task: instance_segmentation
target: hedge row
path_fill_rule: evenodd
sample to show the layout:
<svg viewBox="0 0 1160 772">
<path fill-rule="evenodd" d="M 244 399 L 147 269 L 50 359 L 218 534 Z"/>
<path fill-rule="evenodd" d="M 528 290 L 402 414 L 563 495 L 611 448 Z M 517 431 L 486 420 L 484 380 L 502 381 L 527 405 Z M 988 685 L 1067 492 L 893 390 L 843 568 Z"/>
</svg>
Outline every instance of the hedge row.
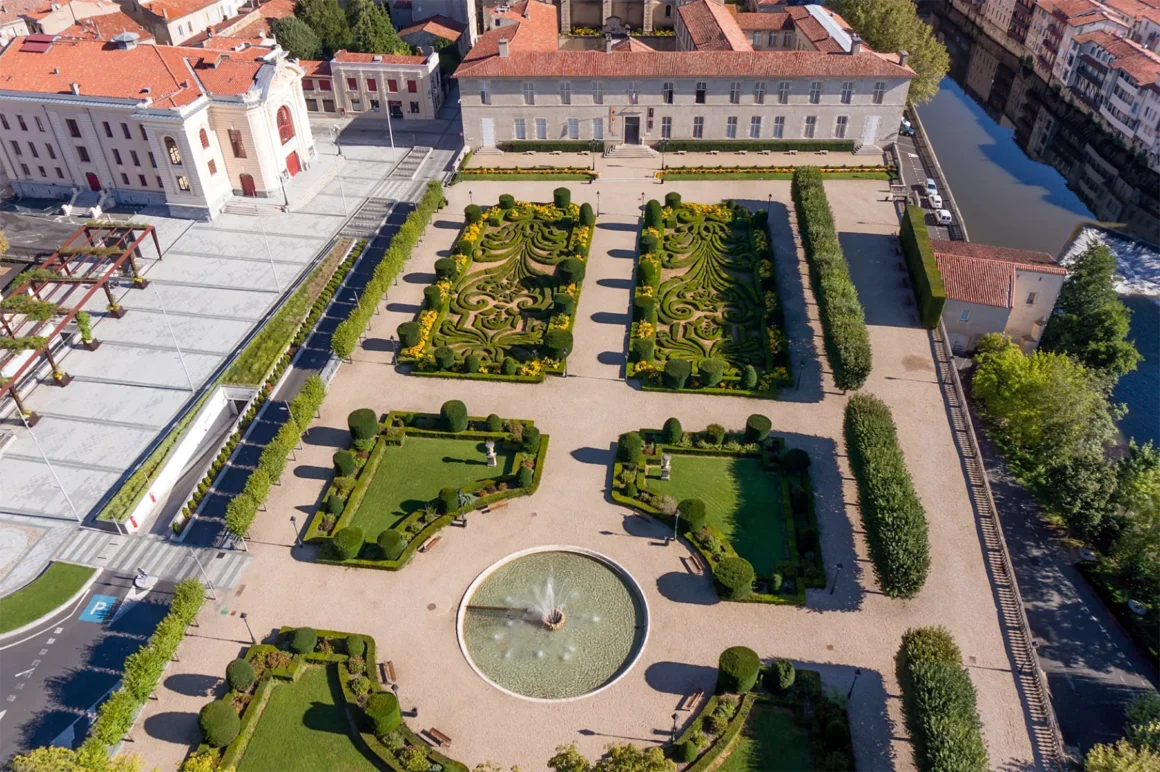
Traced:
<svg viewBox="0 0 1160 772">
<path fill-rule="evenodd" d="M 815 167 L 799 167 L 794 173 L 792 190 L 802 242 L 810 267 L 811 279 L 820 309 L 827 353 L 837 387 L 844 390 L 858 389 L 863 385 L 871 369 L 871 348 L 864 313 L 837 235 L 832 211 L 827 200 L 820 171 Z"/>
<path fill-rule="evenodd" d="M 908 205 L 901 223 L 900 239 L 914 291 L 921 322 L 925 328 L 933 329 L 938 326 L 947 296 L 925 221 L 925 213 L 920 206 Z"/>
<path fill-rule="evenodd" d="M 408 259 L 434 213 L 445 205 L 442 186 L 437 180 L 431 180 L 415 210 L 409 214 L 390 244 L 355 306 L 344 321 L 337 326 L 332 337 L 331 347 L 334 353 L 345 360 L 349 358 L 388 288 Z"/>
<path fill-rule="evenodd" d="M 924 510 L 913 487 L 889 408 L 875 395 L 858 393 L 847 402 L 844 425 L 847 450 L 859 490 L 859 502 L 873 561 L 881 588 L 888 597 L 911 598 L 922 588 L 929 570 L 930 560 L 927 523 Z"/>
<path fill-rule="evenodd" d="M 797 150 L 802 151 L 816 151 L 853 152 L 855 144 L 853 140 L 673 140 L 666 140 L 664 146 L 665 152 L 687 151 L 692 152 L 706 152 L 714 150 L 722 152 L 743 150 L 748 151 L 758 151 L 762 150 L 779 151 Z M 659 150 L 660 142 L 653 145 Z"/>
<path fill-rule="evenodd" d="M 497 143 L 498 148 L 505 152 L 522 152 L 526 151 L 547 152 L 555 151 L 570 152 L 585 152 L 593 149 L 594 144 L 592 140 L 576 141 L 541 141 L 530 140 L 526 141 L 513 141 Z M 600 141 L 595 141 L 595 149 L 600 152 L 604 151 L 604 143 Z M 471 172 L 470 168 L 464 171 Z"/>
<path fill-rule="evenodd" d="M 981 735 L 981 724 L 976 705 L 976 692 L 967 670 L 962 665 L 961 652 L 946 627 L 911 628 L 904 634 L 897 660 L 897 676 L 902 689 L 905 718 L 914 744 L 917 766 L 924 772 L 983 772 L 988 769 L 987 751 Z"/>
</svg>

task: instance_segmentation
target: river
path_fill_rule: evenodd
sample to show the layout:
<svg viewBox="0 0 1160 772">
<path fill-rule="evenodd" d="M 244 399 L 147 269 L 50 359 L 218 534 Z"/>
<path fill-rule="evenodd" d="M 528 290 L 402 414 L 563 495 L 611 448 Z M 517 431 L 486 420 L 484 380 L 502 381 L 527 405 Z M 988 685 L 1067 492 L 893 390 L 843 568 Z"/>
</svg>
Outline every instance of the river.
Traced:
<svg viewBox="0 0 1160 772">
<path fill-rule="evenodd" d="M 1065 103 L 1033 73 L 1025 72 L 1016 58 L 997 45 L 945 3 L 935 3 L 928 18 L 951 54 L 951 69 L 936 98 L 918 110 L 973 241 L 1003 246 L 1041 250 L 1057 256 L 1079 223 L 1088 221 L 1121 222 L 1130 234 L 1154 244 L 1160 243 L 1160 176 L 1102 137 L 1087 116 Z M 1120 425 L 1125 436 L 1160 444 L 1160 281 L 1140 280 L 1120 289 L 1132 315 L 1131 335 L 1144 358 L 1137 370 L 1121 378 L 1113 397 L 1129 410 Z M 1160 277 L 1160 265 L 1133 266 L 1134 272 Z"/>
</svg>

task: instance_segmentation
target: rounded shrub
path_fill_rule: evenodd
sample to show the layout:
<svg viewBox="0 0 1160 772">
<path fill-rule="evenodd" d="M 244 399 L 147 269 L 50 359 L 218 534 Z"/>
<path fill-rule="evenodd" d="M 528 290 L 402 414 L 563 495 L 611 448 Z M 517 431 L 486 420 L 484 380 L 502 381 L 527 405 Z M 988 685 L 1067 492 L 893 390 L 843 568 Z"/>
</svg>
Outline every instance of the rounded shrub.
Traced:
<svg viewBox="0 0 1160 772">
<path fill-rule="evenodd" d="M 664 371 L 664 380 L 665 384 L 668 388 L 679 389 L 684 388 L 691 373 L 692 366 L 690 361 L 682 358 L 672 358 L 666 363 Z"/>
<path fill-rule="evenodd" d="M 401 347 L 404 348 L 409 348 L 417 344 L 420 338 L 420 327 L 416 322 L 410 321 L 400 324 L 397 330 Z"/>
<path fill-rule="evenodd" d="M 648 296 L 639 296 L 634 300 L 634 304 L 638 320 L 655 324 L 657 320 L 657 303 L 656 298 Z"/>
<path fill-rule="evenodd" d="M 784 694 L 793 686 L 796 676 L 796 671 L 792 663 L 783 659 L 776 659 L 765 672 L 763 682 L 765 687 L 771 692 L 778 694 Z"/>
<path fill-rule="evenodd" d="M 639 490 L 635 484 L 636 483 L 629 483 L 624 486 L 623 495 L 631 499 L 636 499 L 639 494 Z"/>
<path fill-rule="evenodd" d="M 684 432 L 680 421 L 675 417 L 671 417 L 664 423 L 662 435 L 665 443 L 670 444 L 676 444 L 683 438 Z"/>
<path fill-rule="evenodd" d="M 517 374 L 519 367 L 518 361 L 512 357 L 506 357 L 502 360 L 501 367 L 501 371 L 503 375 L 513 376 Z"/>
<path fill-rule="evenodd" d="M 215 700 L 204 706 L 199 713 L 199 723 L 205 742 L 212 747 L 221 748 L 230 744 L 237 736 L 240 730 L 240 719 L 232 704 L 221 700 Z"/>
<path fill-rule="evenodd" d="M 377 544 L 382 551 L 386 560 L 398 560 L 407 545 L 407 541 L 401 533 L 393 529 L 385 529 L 379 535 L 377 539 Z"/>
<path fill-rule="evenodd" d="M 332 493 L 327 498 L 325 502 L 325 509 L 327 513 L 336 516 L 341 515 L 345 508 L 346 500 L 340 493 Z"/>
<path fill-rule="evenodd" d="M 658 245 L 658 240 L 654 234 L 646 233 L 640 237 L 640 251 L 642 255 L 649 255 L 656 252 Z M 643 266 L 651 264 L 656 265 L 655 260 L 645 260 L 641 262 Z"/>
<path fill-rule="evenodd" d="M 556 208 L 562 209 L 566 209 L 570 206 L 571 200 L 571 192 L 569 188 L 563 187 L 558 187 L 553 192 L 553 202 Z"/>
<path fill-rule="evenodd" d="M 539 452 L 541 441 L 541 431 L 533 425 L 525 425 L 521 442 L 521 449 L 528 454 L 534 455 Z"/>
<path fill-rule="evenodd" d="M 494 413 L 487 415 L 485 422 L 487 431 L 492 432 L 498 432 L 503 431 L 503 421 L 501 417 Z"/>
<path fill-rule="evenodd" d="M 348 427 L 354 441 L 366 441 L 373 440 L 378 431 L 379 427 L 376 413 L 371 408 L 362 408 L 352 411 L 348 416 Z"/>
<path fill-rule="evenodd" d="M 699 750 L 695 744 L 689 740 L 685 740 L 674 745 L 674 756 L 677 761 L 681 763 L 689 763 L 694 761 L 699 754 Z"/>
<path fill-rule="evenodd" d="M 643 448 L 643 439 L 638 432 L 628 432 L 621 435 L 618 440 L 617 453 L 618 459 L 627 463 L 638 464 L 642 458 Z"/>
<path fill-rule="evenodd" d="M 662 210 L 660 202 L 655 199 L 651 199 L 646 203 L 644 211 L 644 228 L 661 228 L 663 223 Z"/>
<path fill-rule="evenodd" d="M 398 701 L 394 694 L 390 692 L 376 692 L 368 697 L 365 704 L 364 711 L 370 730 L 378 737 L 385 736 L 397 728 L 401 722 L 401 714 Z"/>
<path fill-rule="evenodd" d="M 651 259 L 639 261 L 638 274 L 642 283 L 648 286 L 658 287 L 660 283 L 661 269 L 659 261 Z M 651 236 L 644 237 L 655 242 L 655 238 Z M 644 250 L 644 239 L 642 239 L 642 253 Z"/>
<path fill-rule="evenodd" d="M 746 419 L 745 441 L 749 443 L 760 442 L 764 441 L 768 435 L 772 427 L 772 422 L 767 416 L 760 414 L 752 414 Z"/>
<path fill-rule="evenodd" d="M 452 250 L 453 254 L 469 255 L 472 253 L 474 246 L 468 239 L 459 239 L 455 244 Z"/>
<path fill-rule="evenodd" d="M 315 629 L 308 627 L 302 627 L 296 629 L 291 635 L 290 646 L 293 651 L 298 654 L 312 653 L 317 645 L 318 637 Z"/>
<path fill-rule="evenodd" d="M 743 694 L 748 692 L 756 685 L 761 666 L 760 660 L 757 654 L 751 648 L 740 646 L 727 648 L 720 656 L 717 689 L 717 693 L 730 693 Z"/>
<path fill-rule="evenodd" d="M 481 370 L 482 363 L 479 356 L 475 354 L 468 354 L 464 359 L 464 370 L 468 373 L 477 373 Z"/>
<path fill-rule="evenodd" d="M 583 281 L 585 274 L 585 266 L 584 261 L 576 257 L 568 257 L 563 260 L 557 265 L 556 274 L 560 284 L 565 285 L 574 283 L 578 284 Z"/>
<path fill-rule="evenodd" d="M 450 514 L 456 512 L 459 506 L 459 492 L 453 488 L 442 488 L 438 495 L 440 507 L 440 511 L 444 514 Z"/>
<path fill-rule="evenodd" d="M 423 301 L 423 308 L 427 310 L 440 310 L 443 296 L 442 291 L 438 286 L 430 285 L 423 289 L 424 300 Z M 417 339 L 417 324 L 416 326 L 416 341 Z M 416 324 L 412 322 L 408 324 Z"/>
<path fill-rule="evenodd" d="M 482 210 L 479 205 L 469 204 L 464 211 L 466 222 L 469 224 L 473 224 L 479 222 L 482 218 Z"/>
<path fill-rule="evenodd" d="M 468 426 L 468 415 L 466 406 L 462 401 L 456 400 L 449 400 L 442 405 L 440 409 L 440 422 L 443 429 L 450 432 L 461 432 L 466 430 Z"/>
<path fill-rule="evenodd" d="M 575 312 L 576 306 L 576 301 L 574 297 L 567 293 L 562 292 L 554 295 L 553 300 L 556 313 L 558 313 L 570 316 Z"/>
<path fill-rule="evenodd" d="M 651 338 L 638 338 L 633 341 L 633 351 L 638 361 L 651 362 L 655 354 L 655 340 Z"/>
<path fill-rule="evenodd" d="M 591 228 L 594 225 L 596 217 L 592 206 L 588 203 L 583 203 L 580 207 L 580 212 L 579 216 L 580 224 Z"/>
<path fill-rule="evenodd" d="M 228 664 L 226 670 L 226 676 L 228 684 L 232 690 L 240 692 L 245 692 L 253 685 L 256 675 L 252 665 L 244 659 L 235 659 Z"/>
<path fill-rule="evenodd" d="M 501 210 L 509 210 L 514 208 L 515 200 L 511 194 L 501 194 L 498 199 L 498 203 Z"/>
<path fill-rule="evenodd" d="M 710 424 L 705 431 L 706 438 L 714 445 L 721 445 L 724 441 L 726 430 L 721 424 Z"/>
<path fill-rule="evenodd" d="M 352 657 L 364 657 L 367 649 L 367 641 L 364 636 L 357 634 L 351 634 L 346 638 L 345 645 L 346 653 Z"/>
<path fill-rule="evenodd" d="M 447 257 L 436 259 L 434 266 L 437 277 L 449 279 L 455 276 L 457 269 L 454 259 Z"/>
<path fill-rule="evenodd" d="M 681 206 L 681 195 L 675 191 L 670 191 L 665 196 L 664 202 L 665 206 L 675 210 Z"/>
<path fill-rule="evenodd" d="M 357 557 L 364 543 L 364 535 L 362 529 L 357 526 L 347 526 L 337 531 L 332 538 L 331 545 L 336 556 L 341 560 L 349 560 Z"/>
<path fill-rule="evenodd" d="M 714 387 L 720 384 L 724 371 L 724 361 L 717 359 L 704 359 L 699 366 L 699 372 L 703 385 L 707 387 Z"/>
<path fill-rule="evenodd" d="M 707 518 L 706 504 L 701 500 L 690 498 L 681 501 L 678 505 L 678 512 L 681 520 L 685 522 L 687 530 L 692 531 L 697 531 L 705 525 Z"/>
<path fill-rule="evenodd" d="M 532 468 L 521 466 L 517 474 L 517 484 L 519 488 L 524 489 L 530 488 L 533 482 L 534 473 Z"/>
<path fill-rule="evenodd" d="M 436 365 L 440 370 L 445 371 L 451 370 L 455 363 L 455 354 L 454 350 L 447 346 L 439 346 L 433 353 Z"/>
<path fill-rule="evenodd" d="M 750 562 L 740 557 L 726 557 L 718 563 L 714 571 L 714 579 L 720 596 L 727 600 L 743 600 L 752 593 L 752 586 L 756 577 L 754 569 Z"/>
<path fill-rule="evenodd" d="M 562 359 L 568 356 L 571 352 L 573 347 L 574 341 L 573 333 L 569 330 L 554 328 L 549 330 L 545 336 L 544 340 L 548 355 L 554 359 Z"/>
<path fill-rule="evenodd" d="M 353 454 L 346 450 L 341 450 L 334 453 L 333 457 L 333 461 L 337 477 L 351 476 L 355 470 L 355 460 Z"/>
<path fill-rule="evenodd" d="M 743 370 L 741 381 L 743 388 L 750 390 L 756 388 L 758 381 L 758 375 L 756 370 L 753 365 L 747 364 Z"/>
<path fill-rule="evenodd" d="M 783 456 L 781 460 L 782 467 L 788 472 L 794 474 L 800 474 L 804 472 L 809 468 L 811 461 L 808 452 L 803 449 L 798 448 L 794 448 L 787 451 Z"/>
</svg>

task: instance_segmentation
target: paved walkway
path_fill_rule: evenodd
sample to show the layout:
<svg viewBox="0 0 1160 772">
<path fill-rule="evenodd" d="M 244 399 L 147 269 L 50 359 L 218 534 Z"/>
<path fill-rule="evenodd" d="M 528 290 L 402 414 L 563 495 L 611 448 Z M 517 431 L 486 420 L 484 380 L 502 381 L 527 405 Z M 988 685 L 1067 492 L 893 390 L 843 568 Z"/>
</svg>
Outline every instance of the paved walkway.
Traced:
<svg viewBox="0 0 1160 772">
<path fill-rule="evenodd" d="M 827 182 L 842 240 L 869 317 L 875 365 L 867 388 L 890 403 L 915 484 L 930 519 L 933 568 L 925 589 L 911 602 L 888 600 L 876 587 L 855 505 L 856 493 L 840 440 L 844 400 L 816 359 L 816 309 L 792 240 L 789 183 L 572 184 L 574 202 L 587 201 L 601 190 L 601 207 L 570 365 L 572 377 L 528 385 L 411 378 L 394 371 L 388 339 L 417 309 L 437 256 L 448 254 L 470 191 L 476 203 L 493 204 L 508 185 L 479 182 L 450 189 L 451 205 L 437 219 L 351 364 L 342 368 L 305 443 L 256 525 L 250 546 L 262 569 L 248 573 L 246 586 L 202 618 L 202 628 L 184 644 L 156 701 L 147 704 L 136 748 L 147 764 L 171 769 L 197 740 L 196 714 L 248 637 L 234 612 L 246 611 L 259 637 L 287 624 L 371 633 L 400 674 L 402 702 L 422 708 L 415 730 L 435 726 L 455 739 L 454 754 L 471 765 L 488 759 L 539 770 L 557 744 L 576 741 L 589 756 L 621 738 L 648 744 L 667 740 L 673 710 L 684 693 L 713 687 L 717 657 L 727 645 L 750 645 L 764 657 L 786 657 L 822 671 L 827 685 L 845 692 L 862 669 L 851 702 L 852 729 L 860 769 L 914 769 L 894 676 L 894 658 L 903 630 L 915 625 L 946 624 L 956 636 L 976 685 L 992 769 L 1023 769 L 1035 764 L 1030 732 L 1004 643 L 969 497 L 933 363 L 928 333 L 913 323 L 895 247 L 896 217 L 881 182 Z M 730 197 L 770 207 L 779 274 L 797 356 L 808 357 L 800 390 L 776 402 L 639 392 L 620 381 L 640 194 L 659 195 L 670 188 L 702 203 Z M 664 529 L 609 502 L 606 491 L 614 441 L 620 432 L 677 417 L 689 428 L 716 422 L 739 428 L 755 410 L 771 416 L 776 433 L 811 453 L 823 550 L 831 577 L 844 564 L 834 592 L 810 590 L 806 609 L 719 603 L 708 580 L 683 570 L 684 546 L 660 546 Z M 292 549 L 290 515 L 303 520 L 319 503 L 334 451 L 347 437 L 346 416 L 354 408 L 437 410 L 443 400 L 463 398 L 472 413 L 532 418 L 552 437 L 546 473 L 539 493 L 491 516 L 471 516 L 468 529 L 447 528 L 439 548 L 397 573 L 332 568 L 310 562 L 312 549 Z M 615 686 L 594 697 L 548 706 L 506 696 L 478 679 L 460 654 L 453 620 L 465 587 L 488 565 L 517 549 L 542 544 L 572 544 L 597 550 L 620 562 L 641 584 L 650 608 L 650 638 L 638 664 Z M 527 200 L 548 200 L 556 183 L 519 183 L 517 194 Z"/>
</svg>

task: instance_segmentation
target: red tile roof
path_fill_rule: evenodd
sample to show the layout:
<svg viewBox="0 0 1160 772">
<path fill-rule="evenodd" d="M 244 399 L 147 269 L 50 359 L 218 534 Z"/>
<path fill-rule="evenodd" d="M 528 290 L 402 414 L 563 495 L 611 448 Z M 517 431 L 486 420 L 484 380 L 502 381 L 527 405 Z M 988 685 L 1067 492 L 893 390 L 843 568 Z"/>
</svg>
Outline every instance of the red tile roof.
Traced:
<svg viewBox="0 0 1160 772">
<path fill-rule="evenodd" d="M 35 18 L 34 14 L 45 4 L 44 0 L 5 0 L 0 5 L 0 27 L 17 21 L 24 16 Z"/>
<path fill-rule="evenodd" d="M 996 246 L 973 242 L 942 240 L 934 239 L 932 243 L 933 251 L 938 254 L 1020 264 L 1026 266 L 1034 266 L 1034 270 L 1041 270 L 1048 273 L 1066 274 L 1065 269 L 1057 263 L 1051 255 L 1045 252 Z"/>
<path fill-rule="evenodd" d="M 724 6 L 710 0 L 694 0 L 678 7 L 678 12 L 681 22 L 689 33 L 694 49 L 701 51 L 751 51 L 752 47 L 730 12 L 726 10 Z"/>
<path fill-rule="evenodd" d="M 832 39 L 828 31 L 818 20 L 814 18 L 806 7 L 800 6 L 790 7 L 787 11 L 793 20 L 795 29 L 815 46 L 816 50 L 831 53 L 843 52 L 844 50 L 841 44 Z M 851 31 L 848 24 L 837 15 L 827 9 L 822 9 L 827 13 L 832 16 L 841 28 Z M 822 6 L 813 6 L 819 8 Z"/>
<path fill-rule="evenodd" d="M 734 17 L 739 27 L 743 30 L 758 31 L 774 31 L 794 28 L 793 17 L 787 13 L 767 13 L 736 13 Z"/>
<path fill-rule="evenodd" d="M 479 37 L 464 59 L 465 62 L 481 60 L 498 55 L 498 40 L 507 39 L 510 54 L 537 51 L 556 51 L 558 46 L 557 13 L 555 6 L 535 0 L 526 0 L 513 6 L 509 12 L 493 14 L 514 22 L 488 31 Z"/>
<path fill-rule="evenodd" d="M 108 41 L 118 34 L 125 32 L 136 33 L 139 37 L 137 42 L 142 43 L 153 40 L 152 33 L 123 12 L 118 11 L 100 16 L 91 16 L 83 19 L 58 33 L 60 37 L 90 40 Z"/>
<path fill-rule="evenodd" d="M 272 50 L 272 46 L 263 46 L 263 42 L 270 39 L 262 36 L 254 37 L 230 36 L 213 36 L 205 39 L 199 46 L 205 50 L 224 51 L 241 51 L 251 47 L 258 46 L 263 47 L 266 52 Z"/>
<path fill-rule="evenodd" d="M 443 15 L 436 15 L 419 21 L 404 29 L 400 30 L 398 34 L 402 37 L 419 32 L 425 32 L 447 40 L 456 41 L 466 29 L 466 24 Z"/>
<path fill-rule="evenodd" d="M 613 51 L 628 52 L 650 52 L 655 50 L 650 46 L 633 37 L 625 37 L 614 43 L 612 47 Z"/>
<path fill-rule="evenodd" d="M 141 8 L 169 21 L 176 20 L 197 12 L 214 4 L 218 0 L 145 0 L 139 4 Z"/>
<path fill-rule="evenodd" d="M 948 299 L 963 302 L 1005 308 L 1012 308 L 1011 297 L 1015 275 L 1015 266 L 1004 262 L 936 253 L 936 259 Z"/>
<path fill-rule="evenodd" d="M 331 64 L 329 60 L 322 61 L 316 60 L 299 60 L 298 65 L 304 69 L 304 77 L 325 77 L 332 75 Z"/>
<path fill-rule="evenodd" d="M 334 54 L 333 60 L 342 63 L 358 63 L 407 64 L 411 65 L 424 64 L 427 60 L 427 56 L 377 54 L 367 53 L 349 52 L 345 50 L 340 50 Z"/>
</svg>

